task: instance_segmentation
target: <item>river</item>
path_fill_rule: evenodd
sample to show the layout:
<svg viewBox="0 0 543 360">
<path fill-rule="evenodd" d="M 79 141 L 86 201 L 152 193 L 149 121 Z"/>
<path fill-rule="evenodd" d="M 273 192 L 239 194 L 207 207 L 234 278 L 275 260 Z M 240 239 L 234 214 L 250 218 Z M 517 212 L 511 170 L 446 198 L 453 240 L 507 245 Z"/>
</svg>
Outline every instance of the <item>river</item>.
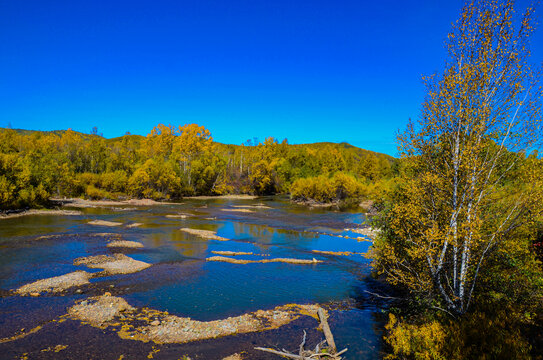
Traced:
<svg viewBox="0 0 543 360">
<path fill-rule="evenodd" d="M 290 203 L 285 197 L 266 197 L 254 199 L 190 199 L 177 204 L 132 207 L 128 205 L 79 209 L 83 214 L 74 216 L 50 215 L 36 215 L 0 220 L 0 333 L 2 358 L 57 359 L 145 359 L 150 355 L 157 359 L 179 359 L 183 354 L 195 359 L 220 359 L 234 353 L 240 353 L 247 359 L 278 359 L 278 357 L 253 350 L 254 345 L 295 350 L 301 341 L 304 329 L 308 331 L 308 346 L 315 346 L 324 335 L 316 329 L 317 321 L 304 317 L 275 330 L 229 336 L 183 344 L 162 345 L 120 339 L 115 332 L 90 326 L 77 321 L 63 319 L 66 309 L 79 300 L 107 292 L 123 298 L 132 306 L 151 308 L 202 321 L 216 320 L 291 303 L 306 304 L 320 303 L 330 309 L 330 325 L 340 349 L 348 347 L 345 359 L 371 359 L 380 358 L 384 303 L 376 300 L 365 291 L 375 292 L 381 285 L 370 277 L 370 261 L 364 256 L 372 242 L 356 239 L 362 236 L 344 229 L 357 227 L 366 220 L 361 212 L 311 209 Z M 133 258 L 153 265 L 140 272 L 93 278 L 88 285 L 39 296 L 18 296 L 11 291 L 25 284 L 41 279 L 62 275 L 78 270 L 97 271 L 72 264 L 77 257 L 115 253 L 119 251 Z M 280 258 L 315 259 L 322 262 L 313 264 L 263 263 L 238 264 L 205 261 L 215 255 L 212 251 L 250 252 L 258 255 L 240 255 L 237 259 L 269 259 Z M 95 233 L 116 233 L 125 240 L 141 242 L 144 246 L 140 249 L 114 249 L 106 247 L 106 238 Z M 182 228 L 210 230 L 229 241 L 209 240 L 178 230 Z M 90 220 L 102 220 L 123 223 L 116 227 L 90 225 Z M 318 253 L 312 250 L 356 253 L 346 256 Z M 41 325 L 40 329 L 28 334 L 29 330 Z M 137 227 L 127 227 L 133 223 L 142 223 Z M 181 214 L 185 217 L 170 217 Z"/>
</svg>

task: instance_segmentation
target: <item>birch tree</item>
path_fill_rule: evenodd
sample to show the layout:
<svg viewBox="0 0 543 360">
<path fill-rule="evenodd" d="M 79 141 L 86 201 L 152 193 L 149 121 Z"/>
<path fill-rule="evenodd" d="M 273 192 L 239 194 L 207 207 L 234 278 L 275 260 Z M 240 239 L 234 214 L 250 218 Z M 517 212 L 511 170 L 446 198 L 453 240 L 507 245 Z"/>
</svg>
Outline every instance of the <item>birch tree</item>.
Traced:
<svg viewBox="0 0 543 360">
<path fill-rule="evenodd" d="M 534 29 L 534 7 L 527 8 L 522 16 L 515 14 L 513 1 L 474 0 L 467 3 L 449 35 L 447 43 L 448 56 L 443 72 L 426 78 L 427 94 L 419 121 L 410 123 L 405 132 L 398 136 L 400 155 L 406 166 L 406 173 L 391 205 L 381 219 L 383 228 L 382 238 L 374 244 L 375 265 L 392 283 L 404 285 L 427 300 L 433 306 L 453 314 L 463 314 L 468 310 L 487 258 L 506 241 L 510 241 L 518 228 L 541 199 L 542 182 L 527 167 L 526 154 L 541 146 L 542 127 L 540 75 L 530 65 L 529 39 Z"/>
</svg>

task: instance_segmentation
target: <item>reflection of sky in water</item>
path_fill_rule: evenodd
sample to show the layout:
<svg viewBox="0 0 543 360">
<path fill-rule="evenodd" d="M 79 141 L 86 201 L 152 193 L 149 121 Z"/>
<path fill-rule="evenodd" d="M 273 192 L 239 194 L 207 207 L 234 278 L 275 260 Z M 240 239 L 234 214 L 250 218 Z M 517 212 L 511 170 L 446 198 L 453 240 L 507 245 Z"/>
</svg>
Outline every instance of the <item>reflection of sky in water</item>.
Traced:
<svg viewBox="0 0 543 360">
<path fill-rule="evenodd" d="M 124 211 L 120 209 L 83 209 L 84 216 L 32 216 L 0 221 L 0 289 L 11 289 L 33 280 L 60 275 L 76 270 L 97 271 L 71 265 L 74 259 L 81 256 L 107 254 L 114 251 L 105 247 L 106 238 L 87 235 L 98 232 L 122 233 L 124 239 L 139 241 L 145 245 L 145 249 L 129 252 L 128 256 L 156 265 L 139 273 L 106 278 L 119 286 L 129 288 L 124 298 L 137 306 L 146 306 L 201 320 L 217 319 L 289 303 L 308 303 L 338 301 L 348 298 L 365 286 L 363 279 L 369 275 L 369 261 L 359 254 L 346 257 L 314 253 L 310 250 L 366 252 L 370 243 L 339 237 L 338 235 L 360 236 L 342 230 L 365 221 L 363 214 L 320 210 L 310 210 L 276 199 L 253 200 L 230 200 L 203 201 L 187 200 L 183 204 L 146 207 Z M 212 251 L 234 251 L 253 252 L 256 256 L 237 256 L 242 259 L 268 259 L 278 257 L 309 259 L 315 258 L 325 262 L 314 265 L 299 265 L 280 263 L 260 263 L 243 265 L 205 261 L 206 257 L 213 256 Z M 358 347 L 361 352 L 375 353 L 364 342 L 377 346 L 377 336 L 373 328 L 375 321 L 372 314 L 378 309 L 370 307 L 356 313 L 357 322 L 345 320 L 347 327 L 363 328 L 365 341 L 349 338 L 349 347 Z M 219 236 L 232 240 L 228 241 L 207 240 L 178 230 L 183 227 L 216 231 Z M 139 222 L 144 224 L 137 228 L 92 226 L 87 224 L 92 218 L 127 223 Z M 236 205 L 263 204 L 273 209 L 247 208 L 255 212 L 227 212 L 220 209 Z M 36 236 L 60 233 L 80 235 L 38 240 Z M 165 217 L 178 213 L 192 215 L 184 219 Z"/>
</svg>

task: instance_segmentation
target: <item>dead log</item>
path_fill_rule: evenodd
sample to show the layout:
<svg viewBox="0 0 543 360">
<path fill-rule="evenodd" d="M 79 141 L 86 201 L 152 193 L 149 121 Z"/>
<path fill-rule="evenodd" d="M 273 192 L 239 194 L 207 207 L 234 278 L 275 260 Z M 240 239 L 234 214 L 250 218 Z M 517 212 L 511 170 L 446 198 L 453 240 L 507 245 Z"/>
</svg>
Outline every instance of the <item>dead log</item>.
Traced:
<svg viewBox="0 0 543 360">
<path fill-rule="evenodd" d="M 323 331 L 331 353 L 334 354 L 338 351 L 337 350 L 336 345 L 331 331 L 325 315 L 323 309 L 319 307 L 317 311 L 321 324 L 321 326 Z"/>
<path fill-rule="evenodd" d="M 320 319 L 321 324 L 326 340 L 316 345 L 316 346 L 314 351 L 303 349 L 306 342 L 306 333 L 304 329 L 304 335 L 301 343 L 299 347 L 299 355 L 291 353 L 286 350 L 281 351 L 269 348 L 255 347 L 258 350 L 271 353 L 296 360 L 313 360 L 318 359 L 341 360 L 341 355 L 348 350 L 344 349 L 338 353 L 335 342 L 327 321 L 326 316 L 322 308 L 318 308 L 317 312 Z M 321 348 L 321 346 L 326 342 L 329 346 Z"/>
</svg>

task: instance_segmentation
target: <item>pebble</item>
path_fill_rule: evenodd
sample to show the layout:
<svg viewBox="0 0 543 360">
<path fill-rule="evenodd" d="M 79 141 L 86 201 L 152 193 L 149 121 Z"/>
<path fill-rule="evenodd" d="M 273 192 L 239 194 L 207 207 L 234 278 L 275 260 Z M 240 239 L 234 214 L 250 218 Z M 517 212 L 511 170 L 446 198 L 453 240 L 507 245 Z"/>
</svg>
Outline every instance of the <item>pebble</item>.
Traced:
<svg viewBox="0 0 543 360">
<path fill-rule="evenodd" d="M 30 296 L 36 297 L 41 295 L 37 292 L 32 292 L 31 291 Z"/>
<path fill-rule="evenodd" d="M 160 321 L 156 320 L 155 320 L 151 322 L 150 325 L 155 326 L 156 326 L 160 325 Z"/>
</svg>

